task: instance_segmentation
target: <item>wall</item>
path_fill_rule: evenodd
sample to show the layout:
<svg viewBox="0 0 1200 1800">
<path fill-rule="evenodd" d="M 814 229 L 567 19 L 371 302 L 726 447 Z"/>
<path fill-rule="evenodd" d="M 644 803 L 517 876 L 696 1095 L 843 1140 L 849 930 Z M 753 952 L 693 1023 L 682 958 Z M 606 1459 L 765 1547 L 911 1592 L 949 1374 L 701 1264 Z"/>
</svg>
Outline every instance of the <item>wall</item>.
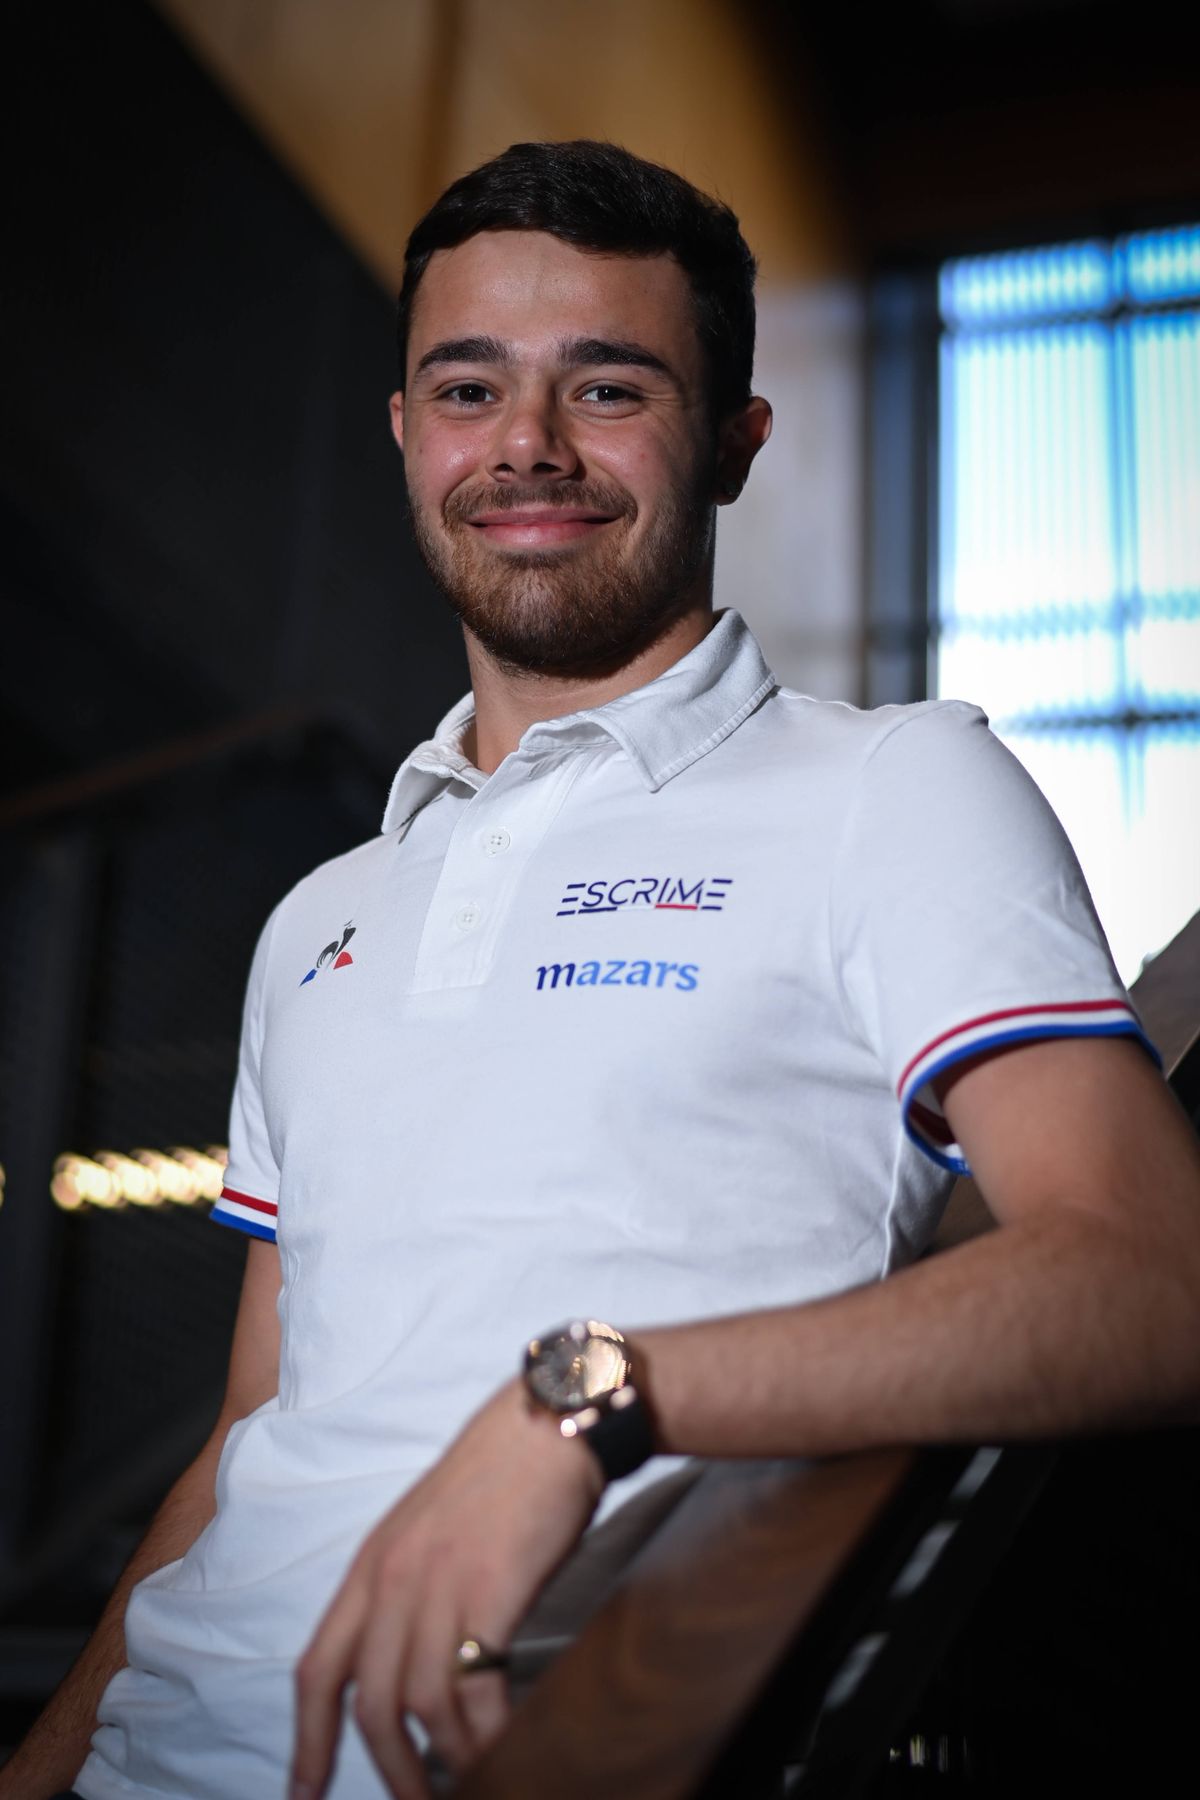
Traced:
<svg viewBox="0 0 1200 1800">
<path fill-rule="evenodd" d="M 738 604 L 754 624 L 783 679 L 823 694 L 857 698 L 861 663 L 861 312 L 859 288 L 836 186 L 795 52 L 781 61 L 747 23 L 756 12 L 723 0 L 610 0 L 601 13 L 577 0 L 510 0 L 501 10 L 477 0 L 207 0 L 156 1 L 389 290 L 398 283 L 406 231 L 450 179 L 519 138 L 604 136 L 672 166 L 733 205 L 762 264 L 759 386 L 778 408 L 777 433 L 741 504 L 723 514 L 718 564 L 718 604 Z"/>
</svg>

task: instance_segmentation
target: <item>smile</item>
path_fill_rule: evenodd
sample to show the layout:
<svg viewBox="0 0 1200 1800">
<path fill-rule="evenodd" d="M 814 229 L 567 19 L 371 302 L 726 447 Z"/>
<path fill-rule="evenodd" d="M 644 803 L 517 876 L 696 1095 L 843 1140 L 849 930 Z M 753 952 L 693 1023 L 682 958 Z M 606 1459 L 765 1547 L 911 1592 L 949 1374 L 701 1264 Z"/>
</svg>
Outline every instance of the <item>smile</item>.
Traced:
<svg viewBox="0 0 1200 1800">
<path fill-rule="evenodd" d="M 590 510 L 566 508 L 530 508 L 481 513 L 468 521 L 472 529 L 496 546 L 523 549 L 555 546 L 581 540 L 615 521 L 616 515 L 601 514 Z"/>
</svg>

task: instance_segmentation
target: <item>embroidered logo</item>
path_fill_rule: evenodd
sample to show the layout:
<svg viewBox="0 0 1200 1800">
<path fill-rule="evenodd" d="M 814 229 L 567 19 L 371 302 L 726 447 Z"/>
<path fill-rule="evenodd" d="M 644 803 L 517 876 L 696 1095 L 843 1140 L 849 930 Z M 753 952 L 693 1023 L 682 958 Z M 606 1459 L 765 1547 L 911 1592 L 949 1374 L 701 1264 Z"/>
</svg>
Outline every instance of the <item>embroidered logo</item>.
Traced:
<svg viewBox="0 0 1200 1800">
<path fill-rule="evenodd" d="M 578 916 L 632 909 L 684 911 L 722 911 L 733 878 L 702 877 L 690 882 L 676 876 L 651 876 L 638 878 L 628 877 L 612 881 L 602 880 L 569 882 L 559 902 L 556 916 Z"/>
<path fill-rule="evenodd" d="M 299 985 L 303 986 L 314 979 L 320 970 L 331 966 L 337 970 L 353 963 L 353 959 L 347 948 L 349 941 L 355 934 L 356 927 L 351 923 L 346 923 L 340 940 L 333 940 L 322 949 L 313 966 L 305 975 Z"/>
</svg>

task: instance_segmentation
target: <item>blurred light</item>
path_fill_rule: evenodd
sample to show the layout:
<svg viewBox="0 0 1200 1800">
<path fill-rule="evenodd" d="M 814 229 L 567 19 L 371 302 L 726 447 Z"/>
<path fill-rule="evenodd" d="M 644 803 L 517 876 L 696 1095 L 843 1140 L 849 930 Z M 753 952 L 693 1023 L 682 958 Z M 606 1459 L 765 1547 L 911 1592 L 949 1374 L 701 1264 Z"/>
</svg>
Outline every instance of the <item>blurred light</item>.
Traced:
<svg viewBox="0 0 1200 1800">
<path fill-rule="evenodd" d="M 222 1147 L 210 1147 L 204 1152 L 184 1147 L 172 1147 L 168 1154 L 192 1173 L 195 1185 L 195 1198 L 213 1203 L 219 1197 L 223 1184 L 224 1172 L 228 1159 L 228 1151 Z"/>
<path fill-rule="evenodd" d="M 1200 226 L 1188 226 L 1170 230 L 1142 233 L 1128 237 L 1117 248 L 1124 265 L 1126 292 L 1131 300 L 1140 304 L 1200 298 Z"/>
<path fill-rule="evenodd" d="M 155 1177 L 140 1162 L 120 1153 L 101 1150 L 96 1152 L 95 1160 L 110 1172 L 114 1178 L 119 1199 L 135 1205 L 157 1205 L 159 1199 Z"/>
<path fill-rule="evenodd" d="M 118 1177 L 99 1162 L 76 1154 L 68 1153 L 55 1158 L 51 1183 L 51 1195 L 63 1210 L 75 1210 L 85 1205 L 109 1207 L 119 1204 L 121 1199 Z"/>
<path fill-rule="evenodd" d="M 142 1207 L 158 1207 L 164 1204 L 188 1206 L 214 1201 L 220 1194 L 228 1153 L 224 1146 L 209 1146 L 203 1151 L 181 1146 L 164 1152 L 139 1147 L 130 1154 L 101 1149 L 92 1157 L 66 1152 L 55 1159 L 50 1187 L 53 1200 L 62 1210 L 73 1211 L 88 1207 L 110 1210 L 129 1204 Z"/>
<path fill-rule="evenodd" d="M 150 1177 L 158 1200 L 181 1205 L 191 1205 L 199 1196 L 197 1182 L 190 1169 L 170 1155 L 143 1148 L 134 1151 L 133 1156 Z"/>
<path fill-rule="evenodd" d="M 997 326 L 1048 318 L 1097 313 L 1108 309 L 1115 296 L 1111 255 L 1106 244 L 1081 242 L 997 255 L 962 258 L 944 265 L 939 278 L 940 309 L 946 324 L 956 327 Z"/>
</svg>

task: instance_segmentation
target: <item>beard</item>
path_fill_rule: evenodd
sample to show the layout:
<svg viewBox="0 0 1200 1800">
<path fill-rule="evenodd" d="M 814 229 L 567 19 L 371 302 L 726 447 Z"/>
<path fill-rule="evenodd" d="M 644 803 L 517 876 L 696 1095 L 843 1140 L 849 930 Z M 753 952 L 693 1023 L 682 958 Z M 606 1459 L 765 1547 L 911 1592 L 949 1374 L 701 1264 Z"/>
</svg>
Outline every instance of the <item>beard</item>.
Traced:
<svg viewBox="0 0 1200 1800">
<path fill-rule="evenodd" d="M 505 486 L 489 484 L 455 492 L 443 506 L 440 532 L 409 500 L 414 533 L 424 563 L 466 628 L 498 663 L 511 671 L 561 677 L 602 675 L 620 668 L 651 645 L 696 601 L 713 543 L 712 470 L 697 470 L 689 486 L 670 491 L 633 555 L 625 552 L 637 508 L 631 496 L 618 486 L 588 480 Z M 582 508 L 612 517 L 613 523 L 595 528 L 596 540 L 536 551 L 496 551 L 477 539 L 472 517 L 534 505 Z"/>
</svg>

